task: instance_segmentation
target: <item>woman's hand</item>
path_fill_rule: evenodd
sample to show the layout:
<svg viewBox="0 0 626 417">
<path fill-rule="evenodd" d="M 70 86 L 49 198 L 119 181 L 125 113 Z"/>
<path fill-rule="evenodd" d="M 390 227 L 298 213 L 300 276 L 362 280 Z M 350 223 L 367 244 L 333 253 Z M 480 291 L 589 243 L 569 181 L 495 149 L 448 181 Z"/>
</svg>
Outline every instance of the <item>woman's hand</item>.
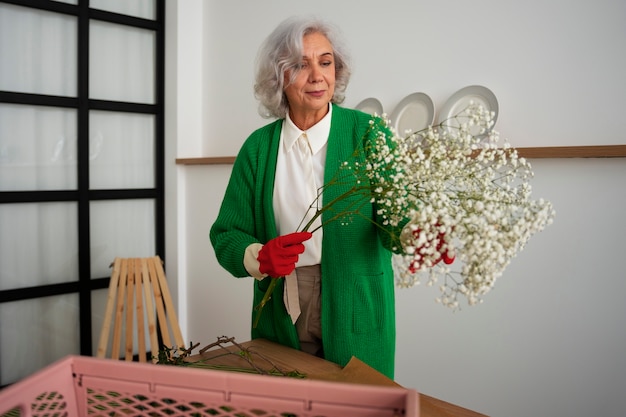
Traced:
<svg viewBox="0 0 626 417">
<path fill-rule="evenodd" d="M 275 238 L 267 242 L 261 249 L 258 254 L 259 268 L 260 272 L 275 278 L 285 276 L 289 274 L 294 270 L 300 254 L 304 252 L 305 248 L 303 242 L 311 238 L 313 233 L 307 232 L 296 232 Z"/>
</svg>

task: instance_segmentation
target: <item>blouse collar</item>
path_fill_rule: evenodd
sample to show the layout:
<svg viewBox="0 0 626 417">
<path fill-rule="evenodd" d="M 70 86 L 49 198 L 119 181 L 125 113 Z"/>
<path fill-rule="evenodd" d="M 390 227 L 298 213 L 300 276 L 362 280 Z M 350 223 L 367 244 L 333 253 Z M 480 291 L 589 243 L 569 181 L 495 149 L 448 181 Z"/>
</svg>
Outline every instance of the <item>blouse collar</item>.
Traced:
<svg viewBox="0 0 626 417">
<path fill-rule="evenodd" d="M 293 122 L 287 114 L 283 124 L 282 134 L 283 134 L 284 151 L 289 152 L 300 136 L 305 132 L 312 150 L 312 154 L 316 154 L 327 142 L 330 131 L 332 112 L 332 106 L 329 102 L 329 110 L 325 116 L 316 124 L 305 131 L 300 130 Z"/>
</svg>

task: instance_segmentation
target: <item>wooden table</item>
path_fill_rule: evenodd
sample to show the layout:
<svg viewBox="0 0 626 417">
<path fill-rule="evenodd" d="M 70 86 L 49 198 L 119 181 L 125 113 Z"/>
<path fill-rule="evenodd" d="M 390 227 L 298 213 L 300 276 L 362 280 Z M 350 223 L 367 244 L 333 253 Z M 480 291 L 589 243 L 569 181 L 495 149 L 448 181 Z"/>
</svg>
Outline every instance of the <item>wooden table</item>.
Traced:
<svg viewBox="0 0 626 417">
<path fill-rule="evenodd" d="M 196 362 L 201 361 L 213 366 L 228 367 L 253 370 L 255 366 L 267 372 L 276 368 L 287 372 L 296 371 L 310 379 L 340 382 L 394 386 L 400 386 L 396 383 L 354 357 L 344 368 L 336 364 L 300 351 L 262 339 L 257 339 L 225 347 L 217 347 L 200 354 L 189 356 L 186 361 Z M 480 417 L 485 415 L 455 405 L 424 394 L 420 392 L 420 417 Z M 252 365 L 239 354 L 241 350 L 240 346 L 244 348 L 252 362 Z"/>
</svg>

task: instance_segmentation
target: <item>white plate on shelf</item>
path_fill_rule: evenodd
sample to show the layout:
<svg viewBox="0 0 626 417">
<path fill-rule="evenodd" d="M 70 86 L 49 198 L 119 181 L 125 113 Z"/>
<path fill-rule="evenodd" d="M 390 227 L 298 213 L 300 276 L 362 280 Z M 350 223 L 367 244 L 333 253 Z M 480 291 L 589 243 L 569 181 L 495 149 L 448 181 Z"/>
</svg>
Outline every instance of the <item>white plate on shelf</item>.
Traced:
<svg viewBox="0 0 626 417">
<path fill-rule="evenodd" d="M 480 104 L 488 111 L 494 112 L 492 129 L 497 119 L 499 107 L 497 99 L 493 92 L 484 86 L 476 85 L 472 85 L 463 88 L 454 93 L 445 103 L 440 112 L 438 118 L 438 123 L 442 123 L 448 119 L 451 119 L 445 123 L 452 127 L 458 127 L 459 123 L 452 119 L 465 109 L 472 101 L 476 104 Z M 477 135 L 480 133 L 477 126 L 476 131 L 471 131 L 472 134 Z"/>
<path fill-rule="evenodd" d="M 431 98 L 425 93 L 418 92 L 409 95 L 402 99 L 396 107 L 390 117 L 392 125 L 399 136 L 404 136 L 408 134 L 420 131 L 433 124 L 435 113 L 434 104 Z"/>
<path fill-rule="evenodd" d="M 356 105 L 355 109 L 357 109 L 369 114 L 374 115 L 381 116 L 383 113 L 383 107 L 381 103 L 378 99 L 374 98 L 366 98 Z"/>
</svg>

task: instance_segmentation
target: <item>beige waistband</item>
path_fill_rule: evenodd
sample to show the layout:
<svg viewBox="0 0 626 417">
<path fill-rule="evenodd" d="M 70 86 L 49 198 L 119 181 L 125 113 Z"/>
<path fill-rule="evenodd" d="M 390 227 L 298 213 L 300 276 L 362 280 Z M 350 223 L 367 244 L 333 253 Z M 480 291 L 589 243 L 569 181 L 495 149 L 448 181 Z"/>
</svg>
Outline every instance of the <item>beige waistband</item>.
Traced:
<svg viewBox="0 0 626 417">
<path fill-rule="evenodd" d="M 299 280 L 310 280 L 316 277 L 321 277 L 321 265 L 317 264 L 317 265 L 304 266 L 296 268 L 295 272 Z"/>
</svg>

